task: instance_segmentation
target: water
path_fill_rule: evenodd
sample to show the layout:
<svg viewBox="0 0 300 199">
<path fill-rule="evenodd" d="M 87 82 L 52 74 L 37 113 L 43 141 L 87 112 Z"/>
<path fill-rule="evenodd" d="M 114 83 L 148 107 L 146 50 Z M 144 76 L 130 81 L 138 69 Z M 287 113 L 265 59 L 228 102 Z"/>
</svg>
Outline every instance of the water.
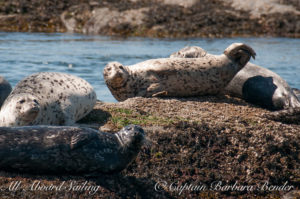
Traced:
<svg viewBox="0 0 300 199">
<path fill-rule="evenodd" d="M 156 58 L 167 57 L 172 53 L 188 45 L 193 45 L 200 46 L 212 54 L 221 54 L 226 47 L 235 42 L 241 42 L 246 43 L 255 49 L 257 56 L 256 60 L 252 60 L 252 62 L 261 66 L 268 68 L 277 73 L 282 77 L 293 87 L 300 88 L 300 39 L 280 38 L 236 38 L 214 39 L 181 39 L 177 40 L 165 39 L 132 38 L 124 39 L 99 36 L 89 36 L 77 34 L 70 34 L 22 33 L 0 33 L 0 75 L 4 76 L 14 87 L 18 81 L 31 74 L 43 71 L 50 71 L 70 73 L 83 78 L 93 85 L 100 100 L 108 102 L 116 102 L 106 86 L 102 74 L 103 69 L 108 62 L 117 61 L 125 65 L 130 65 L 144 60 Z"/>
</svg>

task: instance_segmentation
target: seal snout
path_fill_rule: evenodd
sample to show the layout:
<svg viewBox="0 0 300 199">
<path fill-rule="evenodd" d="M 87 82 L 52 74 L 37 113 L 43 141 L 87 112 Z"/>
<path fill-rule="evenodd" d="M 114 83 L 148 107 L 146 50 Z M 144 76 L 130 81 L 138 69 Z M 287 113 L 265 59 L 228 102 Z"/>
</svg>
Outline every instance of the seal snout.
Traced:
<svg viewBox="0 0 300 199">
<path fill-rule="evenodd" d="M 125 130 L 132 131 L 136 133 L 134 134 L 144 134 L 144 131 L 140 126 L 136 125 L 129 125 L 125 127 Z"/>
</svg>

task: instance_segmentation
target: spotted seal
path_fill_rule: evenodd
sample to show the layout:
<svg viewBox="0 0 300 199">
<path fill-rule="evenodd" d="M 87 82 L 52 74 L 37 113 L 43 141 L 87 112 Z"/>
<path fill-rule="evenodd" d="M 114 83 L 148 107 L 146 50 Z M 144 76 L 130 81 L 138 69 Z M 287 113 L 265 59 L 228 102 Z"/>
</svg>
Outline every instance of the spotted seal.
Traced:
<svg viewBox="0 0 300 199">
<path fill-rule="evenodd" d="M 300 107 L 300 103 L 297 97 L 286 81 L 282 79 L 279 75 L 267 69 L 257 65 L 248 62 L 245 67 L 238 72 L 226 87 L 223 93 L 242 98 L 249 102 L 271 110 L 281 110 L 283 109 Z M 172 54 L 170 57 L 191 58 L 199 58 L 201 59 L 207 55 L 206 51 L 199 47 L 195 46 L 189 46 L 191 47 L 186 47 Z"/>
<path fill-rule="evenodd" d="M 107 133 L 98 131 L 94 129 L 65 126 L 34 126 L 12 127 L 0 127 L 0 169 L 7 171 L 48 174 L 58 174 L 62 173 L 77 174 L 89 174 L 118 172 L 122 170 L 136 158 L 145 140 L 145 133 L 141 127 L 134 125 L 129 125 L 116 133 Z"/>
<path fill-rule="evenodd" d="M 241 43 L 234 43 L 227 48 L 222 55 L 207 55 L 200 58 L 189 59 L 181 58 L 169 58 L 153 59 L 129 66 L 124 66 L 117 62 L 108 63 L 104 69 L 103 73 L 106 84 L 115 98 L 120 101 L 126 100 L 128 98 L 138 96 L 146 97 L 165 96 L 171 96 L 182 97 L 195 96 L 219 93 L 229 82 L 240 69 L 248 62 L 251 57 L 255 58 L 255 51 L 250 47 Z"/>
<path fill-rule="evenodd" d="M 8 96 L 12 90 L 12 88 L 10 84 L 4 77 L 0 76 L 0 107 L 1 107 L 3 103 Z"/>
<path fill-rule="evenodd" d="M 38 125 L 72 125 L 91 111 L 96 102 L 96 95 L 92 86 L 84 80 L 75 76 L 67 74 L 54 72 L 42 72 L 40 73 L 33 74 L 19 82 L 5 101 L 0 111 L 0 126 L 15 126 Z"/>
</svg>

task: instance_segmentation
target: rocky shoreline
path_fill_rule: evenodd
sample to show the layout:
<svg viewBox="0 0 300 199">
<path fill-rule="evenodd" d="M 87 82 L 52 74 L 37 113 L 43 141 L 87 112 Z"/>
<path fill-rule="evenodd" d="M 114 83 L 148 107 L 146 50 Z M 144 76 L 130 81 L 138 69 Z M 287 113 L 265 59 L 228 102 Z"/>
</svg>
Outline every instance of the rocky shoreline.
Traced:
<svg viewBox="0 0 300 199">
<path fill-rule="evenodd" d="M 249 104 L 242 100 L 225 96 L 206 96 L 197 98 L 164 99 L 156 98 L 132 98 L 120 103 L 106 103 L 98 102 L 91 113 L 81 121 L 83 125 L 110 132 L 116 131 L 129 124 L 138 124 L 144 128 L 150 143 L 143 148 L 135 161 L 126 169 L 119 174 L 107 175 L 101 175 L 97 177 L 69 176 L 35 176 L 24 174 L 1 173 L 0 181 L 2 198 L 17 198 L 22 195 L 32 198 L 81 198 L 87 197 L 94 198 L 230 198 L 279 198 L 283 196 L 299 196 L 300 183 L 300 126 L 296 124 L 287 124 L 270 120 L 267 116 L 271 112 Z M 30 186 L 36 181 L 46 186 L 54 185 L 58 186 L 64 183 L 65 189 L 59 190 L 45 191 L 30 190 Z M 195 190 L 184 190 L 180 192 L 169 187 L 173 183 L 179 185 L 202 185 L 207 189 Z M 93 196 L 88 190 L 69 190 L 70 184 L 82 185 L 86 182 L 86 186 L 100 186 Z M 220 187 L 235 185 L 240 186 L 246 186 L 253 187 L 253 190 L 232 190 L 222 191 Z M 22 187 L 15 191 L 9 191 L 8 186 L 14 181 L 22 181 Z M 272 185 L 282 190 L 267 190 Z M 216 189 L 210 190 L 212 185 Z M 219 181 L 223 184 L 218 186 Z"/>
<path fill-rule="evenodd" d="M 97 34 L 115 36 L 172 37 L 232 37 L 241 36 L 245 37 L 254 36 L 271 36 L 300 38 L 300 5 L 298 0 L 289 0 L 255 1 L 251 4 L 236 0 L 204 0 L 200 1 L 196 0 L 180 1 L 158 0 L 117 0 L 111 1 L 105 0 L 101 1 L 83 0 L 70 1 L 70 0 L 59 1 L 15 0 L 6 1 L 0 0 L 0 31 L 43 32 L 71 32 L 89 34 Z"/>
</svg>

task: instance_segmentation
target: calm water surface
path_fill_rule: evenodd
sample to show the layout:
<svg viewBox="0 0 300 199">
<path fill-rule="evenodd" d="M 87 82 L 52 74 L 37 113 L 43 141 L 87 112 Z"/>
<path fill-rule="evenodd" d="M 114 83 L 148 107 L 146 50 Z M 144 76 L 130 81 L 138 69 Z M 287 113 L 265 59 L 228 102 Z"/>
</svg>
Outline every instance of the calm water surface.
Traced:
<svg viewBox="0 0 300 199">
<path fill-rule="evenodd" d="M 144 60 L 156 58 L 167 57 L 172 53 L 188 45 L 195 45 L 200 46 L 212 54 L 221 54 L 226 47 L 232 43 L 237 42 L 243 42 L 253 47 L 257 54 L 256 60 L 252 60 L 252 62 L 272 70 L 281 76 L 293 87 L 300 88 L 300 39 L 280 38 L 242 38 L 208 39 L 185 39 L 179 40 L 161 39 L 133 38 L 123 39 L 99 36 L 90 36 L 75 34 L 63 34 L 27 33 L 0 33 L 0 75 L 4 76 L 14 87 L 18 81 L 31 74 L 43 71 L 50 71 L 70 73 L 85 79 L 92 84 L 96 91 L 98 99 L 108 102 L 114 102 L 116 101 L 110 93 L 104 82 L 102 74 L 103 69 L 108 62 L 117 61 L 125 65 L 130 65 Z"/>
</svg>

